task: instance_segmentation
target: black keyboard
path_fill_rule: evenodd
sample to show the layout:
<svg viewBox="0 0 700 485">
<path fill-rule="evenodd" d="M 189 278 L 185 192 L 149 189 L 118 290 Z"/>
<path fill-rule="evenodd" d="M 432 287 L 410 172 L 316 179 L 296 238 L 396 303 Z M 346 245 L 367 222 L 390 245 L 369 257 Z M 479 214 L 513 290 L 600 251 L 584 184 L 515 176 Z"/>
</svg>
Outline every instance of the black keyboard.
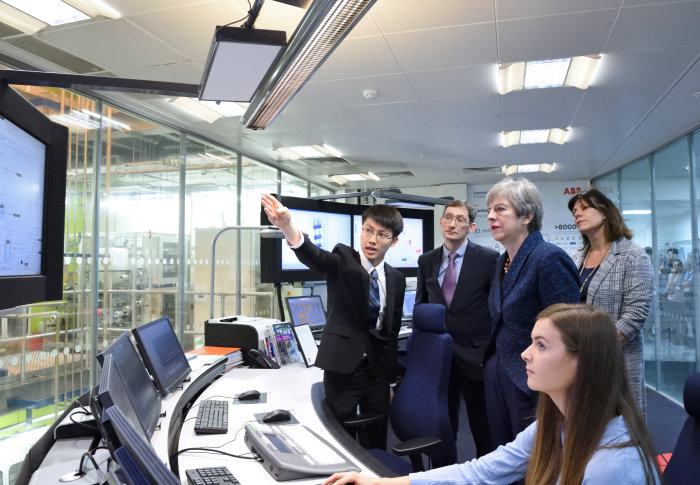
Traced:
<svg viewBox="0 0 700 485">
<path fill-rule="evenodd" d="M 214 485 L 239 484 L 238 480 L 234 477 L 226 467 L 212 467 L 210 468 L 202 468 L 185 470 L 189 485 Z"/>
<path fill-rule="evenodd" d="M 196 434 L 220 434 L 227 433 L 228 429 L 228 402 L 221 400 L 204 400 L 199 405 L 194 430 Z"/>
</svg>

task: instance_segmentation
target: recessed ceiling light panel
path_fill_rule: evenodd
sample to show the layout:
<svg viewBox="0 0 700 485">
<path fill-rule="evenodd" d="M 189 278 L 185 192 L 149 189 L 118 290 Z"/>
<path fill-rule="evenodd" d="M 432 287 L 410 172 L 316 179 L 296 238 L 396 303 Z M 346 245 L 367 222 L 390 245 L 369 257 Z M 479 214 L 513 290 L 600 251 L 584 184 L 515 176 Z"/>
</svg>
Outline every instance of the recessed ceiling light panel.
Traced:
<svg viewBox="0 0 700 485">
<path fill-rule="evenodd" d="M 49 25 L 54 26 L 86 20 L 90 18 L 88 15 L 60 0 L 1 0 L 5 3 Z"/>
<path fill-rule="evenodd" d="M 530 89 L 559 87 L 563 86 L 571 62 L 571 58 L 565 58 L 561 59 L 556 59 L 526 62 L 524 89 Z"/>
<path fill-rule="evenodd" d="M 520 138 L 520 144 L 525 144 L 546 143 L 548 139 L 550 132 L 549 128 L 542 130 L 522 130 Z"/>
</svg>

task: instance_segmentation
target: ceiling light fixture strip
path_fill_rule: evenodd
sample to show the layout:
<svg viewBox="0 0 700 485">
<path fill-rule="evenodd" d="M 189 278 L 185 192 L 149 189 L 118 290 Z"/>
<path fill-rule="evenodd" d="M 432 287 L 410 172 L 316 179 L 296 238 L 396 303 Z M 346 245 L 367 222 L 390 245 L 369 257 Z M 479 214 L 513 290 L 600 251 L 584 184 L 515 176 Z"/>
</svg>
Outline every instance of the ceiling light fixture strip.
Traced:
<svg viewBox="0 0 700 485">
<path fill-rule="evenodd" d="M 253 99 L 249 108 L 240 122 L 253 129 L 264 129 L 286 105 L 333 50 L 376 0 L 316 0 L 311 6 L 292 37 L 288 46 L 281 55 L 278 61 L 270 70 L 261 84 L 261 88 Z"/>
</svg>

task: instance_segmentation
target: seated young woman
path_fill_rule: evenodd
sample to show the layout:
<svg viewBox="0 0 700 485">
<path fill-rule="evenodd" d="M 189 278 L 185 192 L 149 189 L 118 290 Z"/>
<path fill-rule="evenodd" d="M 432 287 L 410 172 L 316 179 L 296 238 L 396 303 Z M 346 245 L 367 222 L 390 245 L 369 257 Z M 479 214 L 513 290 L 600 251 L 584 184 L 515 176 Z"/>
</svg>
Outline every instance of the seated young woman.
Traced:
<svg viewBox="0 0 700 485">
<path fill-rule="evenodd" d="M 572 485 L 586 484 L 649 485 L 660 483 L 660 475 L 651 441 L 627 382 L 622 351 L 615 327 L 607 313 L 586 304 L 555 304 L 540 312 L 531 335 L 532 344 L 521 354 L 526 365 L 529 388 L 540 392 L 536 420 L 511 442 L 480 458 L 468 462 L 394 478 L 374 478 L 352 472 L 335 474 L 324 481 L 323 485 L 352 483 L 364 485 L 481 484 L 508 484 L 525 478 L 525 484 L 549 484 Z"/>
</svg>

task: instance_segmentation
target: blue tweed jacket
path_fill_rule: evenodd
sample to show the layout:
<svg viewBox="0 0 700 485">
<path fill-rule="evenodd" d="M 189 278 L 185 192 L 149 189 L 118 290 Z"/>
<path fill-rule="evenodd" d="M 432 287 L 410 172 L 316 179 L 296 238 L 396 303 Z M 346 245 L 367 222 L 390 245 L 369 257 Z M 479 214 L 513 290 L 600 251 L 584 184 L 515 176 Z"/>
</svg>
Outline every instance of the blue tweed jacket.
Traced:
<svg viewBox="0 0 700 485">
<path fill-rule="evenodd" d="M 487 359 L 495 351 L 514 385 L 529 395 L 535 394 L 527 386 L 527 377 L 524 363 L 520 354 L 531 344 L 531 332 L 539 312 L 553 303 L 580 303 L 579 278 L 572 258 L 561 249 L 553 244 L 544 241 L 539 230 L 529 234 L 519 249 L 505 275 L 502 270 L 506 257 L 505 251 L 498 259 L 496 272 L 489 295 L 489 306 L 492 318 L 492 334 L 486 354 Z"/>
</svg>

